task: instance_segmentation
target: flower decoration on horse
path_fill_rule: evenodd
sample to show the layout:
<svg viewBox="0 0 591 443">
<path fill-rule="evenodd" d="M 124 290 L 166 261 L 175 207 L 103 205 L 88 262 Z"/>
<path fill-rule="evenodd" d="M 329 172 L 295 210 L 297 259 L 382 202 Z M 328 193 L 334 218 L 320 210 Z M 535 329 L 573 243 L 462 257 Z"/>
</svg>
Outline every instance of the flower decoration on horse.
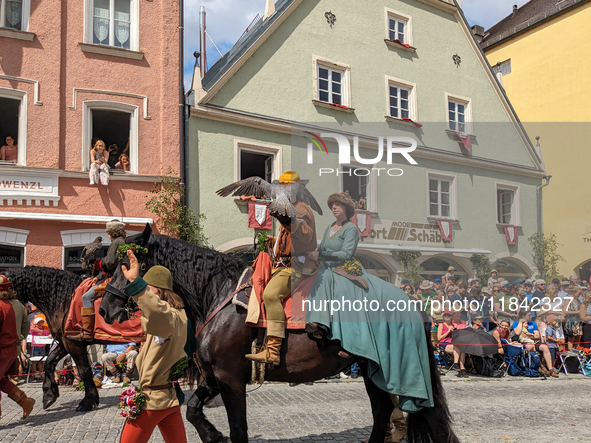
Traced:
<svg viewBox="0 0 591 443">
<path fill-rule="evenodd" d="M 140 254 L 144 255 L 148 253 L 148 249 L 140 245 L 133 243 L 129 243 L 131 244 L 125 244 L 121 246 L 117 249 L 118 257 L 119 259 L 123 259 L 127 254 L 127 251 L 130 250 L 135 254 Z"/>
</svg>

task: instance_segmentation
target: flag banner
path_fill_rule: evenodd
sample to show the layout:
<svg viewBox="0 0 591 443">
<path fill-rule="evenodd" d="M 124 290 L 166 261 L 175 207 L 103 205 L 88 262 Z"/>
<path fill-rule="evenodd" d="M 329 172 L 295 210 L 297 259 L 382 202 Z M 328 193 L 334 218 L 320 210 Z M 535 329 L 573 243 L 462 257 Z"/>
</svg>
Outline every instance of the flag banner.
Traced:
<svg viewBox="0 0 591 443">
<path fill-rule="evenodd" d="M 360 233 L 361 237 L 369 237 L 371 234 L 371 218 L 370 214 L 362 213 L 357 213 L 350 219 L 357 227 Z"/>
<path fill-rule="evenodd" d="M 513 226 L 505 226 L 504 229 L 506 236 L 507 244 L 510 245 L 516 245 L 517 243 L 517 227 Z"/>
<path fill-rule="evenodd" d="M 463 144 L 465 149 L 470 153 L 471 153 L 471 136 L 468 134 L 463 134 L 459 132 L 456 132 L 456 135 L 459 137 Z"/>
<path fill-rule="evenodd" d="M 442 237 L 445 241 L 451 242 L 453 239 L 453 223 L 452 221 L 442 220 L 437 220 L 441 233 Z"/>
<path fill-rule="evenodd" d="M 272 218 L 268 209 L 268 205 L 251 202 L 249 202 L 248 211 L 248 227 L 258 229 L 272 229 Z"/>
</svg>

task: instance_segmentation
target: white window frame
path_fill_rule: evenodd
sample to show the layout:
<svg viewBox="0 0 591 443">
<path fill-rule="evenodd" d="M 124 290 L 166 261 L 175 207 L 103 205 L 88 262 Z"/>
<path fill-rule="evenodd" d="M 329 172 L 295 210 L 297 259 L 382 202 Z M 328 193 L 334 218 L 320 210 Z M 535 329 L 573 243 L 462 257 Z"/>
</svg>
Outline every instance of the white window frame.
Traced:
<svg viewBox="0 0 591 443">
<path fill-rule="evenodd" d="M 241 172 L 241 165 L 240 160 L 242 151 L 246 151 L 263 155 L 271 155 L 273 158 L 273 164 L 272 181 L 278 179 L 282 172 L 283 159 L 282 158 L 282 147 L 280 146 L 267 144 L 244 140 L 236 139 L 234 141 L 234 181 L 240 180 Z"/>
<path fill-rule="evenodd" d="M 427 215 L 427 219 L 448 220 L 458 220 L 458 203 L 457 180 L 457 175 L 443 174 L 436 171 L 427 171 L 426 178 L 426 185 Z M 450 181 L 450 215 L 447 217 L 430 215 L 430 179 L 439 180 L 443 180 Z M 442 203 L 438 202 L 438 206 Z M 439 212 L 441 209 L 439 206 Z"/>
<path fill-rule="evenodd" d="M 90 154 L 92 139 L 92 110 L 107 110 L 123 112 L 130 114 L 130 134 L 129 147 L 130 169 L 129 173 L 138 174 L 139 168 L 139 117 L 139 107 L 129 104 L 111 101 L 94 100 L 83 102 L 82 155 L 82 171 L 89 171 L 90 165 Z"/>
<path fill-rule="evenodd" d="M 31 9 L 30 6 L 30 0 L 22 0 L 21 31 L 29 32 L 30 14 Z M 11 29 L 15 29 L 6 27 L 5 19 L 6 21 L 5 12 L 6 0 L 0 0 L 0 28 Z M 19 31 L 18 29 L 14 31 Z"/>
<path fill-rule="evenodd" d="M 367 185 L 366 199 L 368 203 L 367 206 L 367 211 L 377 213 L 377 174 L 371 174 L 372 168 L 376 168 L 379 166 L 377 164 L 371 165 L 365 165 L 354 163 L 339 165 L 341 171 L 348 167 L 354 169 L 361 168 L 370 170 L 370 174 L 371 175 L 367 176 L 368 180 Z M 338 174 L 340 175 L 338 184 L 340 193 L 344 193 L 345 189 L 344 188 L 343 180 L 344 174 Z"/>
<path fill-rule="evenodd" d="M 341 105 L 351 109 L 351 70 L 349 65 L 324 58 L 314 55 L 313 58 L 313 82 L 314 100 L 320 101 L 319 86 L 319 68 L 322 67 L 331 70 L 337 70 L 342 72 L 341 94 L 342 100 Z M 331 104 L 333 103 L 321 101 L 324 103 Z"/>
<path fill-rule="evenodd" d="M 20 101 L 19 112 L 18 134 L 17 139 L 18 152 L 17 165 L 26 166 L 27 135 L 28 98 L 28 93 L 24 91 L 14 89 L 2 88 L 0 86 L 0 97 Z"/>
<path fill-rule="evenodd" d="M 390 19 L 393 19 L 399 22 L 405 22 L 405 39 L 400 41 L 411 46 L 413 46 L 412 20 L 412 16 L 403 13 L 389 8 L 385 7 L 385 36 L 386 40 L 392 41 L 390 38 Z"/>
<path fill-rule="evenodd" d="M 139 20 L 140 16 L 139 9 L 140 0 L 130 0 L 130 48 L 121 48 L 111 45 L 99 45 L 94 43 L 93 34 L 94 30 L 93 26 L 94 6 L 94 0 L 85 0 L 84 37 L 84 43 L 94 45 L 126 50 L 139 51 Z M 110 24 L 110 38 L 114 38 L 114 0 L 109 0 L 111 4 L 110 11 L 111 11 Z"/>
<path fill-rule="evenodd" d="M 409 117 L 412 121 L 417 122 L 419 121 L 418 116 L 418 104 L 416 83 L 389 76 L 385 76 L 386 98 L 386 115 L 390 118 L 401 120 L 401 117 L 393 117 L 390 113 L 390 86 L 393 86 L 405 89 L 409 91 L 409 102 L 410 108 L 409 113 Z"/>
<path fill-rule="evenodd" d="M 27 265 L 27 258 L 26 254 L 27 250 L 27 238 L 31 231 L 0 226 L 0 245 L 3 245 L 23 248 L 23 267 Z"/>
<path fill-rule="evenodd" d="M 472 105 L 472 100 L 469 98 L 461 96 L 454 94 L 450 94 L 446 92 L 445 95 L 445 120 L 448 130 L 455 132 L 460 132 L 462 131 L 452 129 L 450 125 L 449 114 L 449 103 L 451 102 L 463 104 L 465 107 L 465 127 L 466 131 L 463 133 L 469 135 L 473 135 L 473 128 Z"/>
<path fill-rule="evenodd" d="M 520 187 L 519 185 L 501 182 L 495 182 L 495 203 L 496 201 L 495 209 L 496 207 L 495 214 L 496 220 L 498 225 L 509 226 L 521 226 L 520 213 Z M 499 191 L 506 191 L 513 192 L 513 198 L 511 210 L 511 223 L 502 223 L 500 217 L 500 210 Z"/>
</svg>

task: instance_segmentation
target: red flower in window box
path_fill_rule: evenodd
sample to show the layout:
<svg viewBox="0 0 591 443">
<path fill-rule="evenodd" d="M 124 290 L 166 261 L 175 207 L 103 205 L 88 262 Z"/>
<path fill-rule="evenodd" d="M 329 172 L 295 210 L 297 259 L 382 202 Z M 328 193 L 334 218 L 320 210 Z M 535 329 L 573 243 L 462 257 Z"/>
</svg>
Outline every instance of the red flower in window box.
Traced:
<svg viewBox="0 0 591 443">
<path fill-rule="evenodd" d="M 392 40 L 392 41 L 401 45 L 407 48 L 410 48 L 410 45 L 408 44 L 406 44 L 402 42 L 398 39 L 396 39 Z"/>
<path fill-rule="evenodd" d="M 417 128 L 421 128 L 423 125 L 417 122 L 416 122 L 409 118 L 402 118 L 403 121 L 406 121 L 411 123 L 417 127 Z"/>
<path fill-rule="evenodd" d="M 337 107 L 345 109 L 349 109 L 348 107 L 340 104 L 332 103 L 332 105 Z"/>
</svg>

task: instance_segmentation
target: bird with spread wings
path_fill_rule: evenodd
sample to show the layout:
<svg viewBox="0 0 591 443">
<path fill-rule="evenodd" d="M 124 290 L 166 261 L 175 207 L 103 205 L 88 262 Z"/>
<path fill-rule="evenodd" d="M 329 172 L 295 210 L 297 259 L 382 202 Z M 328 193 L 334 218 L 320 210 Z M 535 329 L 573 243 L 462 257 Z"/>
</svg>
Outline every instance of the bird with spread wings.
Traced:
<svg viewBox="0 0 591 443">
<path fill-rule="evenodd" d="M 270 183 L 258 176 L 254 176 L 236 182 L 217 191 L 217 194 L 223 197 L 230 195 L 235 196 L 242 196 L 246 195 L 253 196 L 260 199 L 267 198 L 271 200 L 269 207 L 270 212 L 282 216 L 295 217 L 300 214 L 294 206 L 295 203 L 302 202 L 308 205 L 319 214 L 322 215 L 322 209 L 314 197 L 305 186 L 308 182 L 307 180 L 284 185 L 277 180 Z"/>
</svg>

